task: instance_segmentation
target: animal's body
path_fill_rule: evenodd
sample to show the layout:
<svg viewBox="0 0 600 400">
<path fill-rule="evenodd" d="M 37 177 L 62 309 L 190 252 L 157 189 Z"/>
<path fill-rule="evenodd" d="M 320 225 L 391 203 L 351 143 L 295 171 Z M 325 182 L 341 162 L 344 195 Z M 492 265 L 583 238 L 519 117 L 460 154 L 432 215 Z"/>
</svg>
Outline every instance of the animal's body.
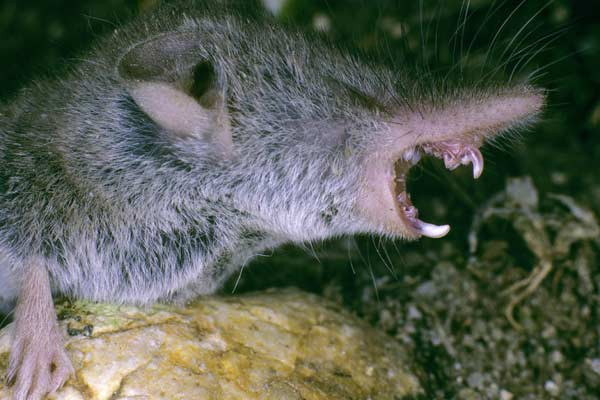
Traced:
<svg viewBox="0 0 600 400">
<path fill-rule="evenodd" d="M 0 301 L 7 309 L 17 300 L 15 338 L 8 377 L 15 380 L 15 399 L 34 399 L 61 386 L 72 370 L 61 344 L 52 305 L 51 292 L 88 300 L 139 304 L 186 299 L 215 291 L 228 277 L 260 252 L 286 242 L 312 241 L 345 234 L 368 233 L 412 239 L 424 236 L 441 237 L 449 228 L 420 221 L 403 184 L 406 173 L 422 153 L 442 157 L 449 168 L 472 163 L 475 178 L 481 174 L 484 163 L 478 148 L 489 138 L 532 121 L 543 106 L 543 93 L 527 84 L 436 86 L 435 82 L 418 82 L 408 71 L 374 67 L 306 34 L 283 29 L 266 16 L 244 17 L 232 6 L 213 1 L 166 6 L 121 28 L 99 42 L 80 63 L 59 79 L 33 83 L 0 110 Z"/>
</svg>

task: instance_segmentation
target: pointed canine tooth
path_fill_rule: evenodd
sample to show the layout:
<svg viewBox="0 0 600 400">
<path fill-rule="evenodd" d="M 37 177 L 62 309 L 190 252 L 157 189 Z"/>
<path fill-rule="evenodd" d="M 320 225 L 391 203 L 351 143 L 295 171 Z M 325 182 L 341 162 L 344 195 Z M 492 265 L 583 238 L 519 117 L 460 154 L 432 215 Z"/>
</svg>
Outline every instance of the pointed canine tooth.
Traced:
<svg viewBox="0 0 600 400">
<path fill-rule="evenodd" d="M 421 235 L 432 238 L 440 238 L 446 236 L 450 230 L 450 226 L 448 225 L 437 226 L 437 225 L 427 223 L 420 220 L 416 220 L 414 225 L 416 229 Z"/>
<path fill-rule="evenodd" d="M 417 150 L 414 154 L 411 161 L 413 165 L 415 165 L 420 161 L 421 157 L 421 153 Z"/>
<path fill-rule="evenodd" d="M 473 165 L 473 175 L 474 179 L 478 179 L 482 175 L 484 168 L 484 161 L 483 157 L 481 153 L 478 149 L 474 148 L 470 148 L 468 152 L 468 156 L 471 161 Z"/>
<path fill-rule="evenodd" d="M 417 164 L 421 157 L 419 150 L 414 147 L 407 150 L 403 153 L 403 157 L 404 161 L 410 162 L 413 165 Z"/>
</svg>

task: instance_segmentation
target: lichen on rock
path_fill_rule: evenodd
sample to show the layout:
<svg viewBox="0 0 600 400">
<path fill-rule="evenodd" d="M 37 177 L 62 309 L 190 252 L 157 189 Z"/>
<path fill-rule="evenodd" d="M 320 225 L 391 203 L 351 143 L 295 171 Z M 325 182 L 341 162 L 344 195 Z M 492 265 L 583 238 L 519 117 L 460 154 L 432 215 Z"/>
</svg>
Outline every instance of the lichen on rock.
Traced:
<svg viewBox="0 0 600 400">
<path fill-rule="evenodd" d="M 49 397 L 57 400 L 84 399 L 94 400 L 139 398 L 184 399 L 394 399 L 423 392 L 415 375 L 410 370 L 410 360 L 396 341 L 320 297 L 289 289 L 236 296 L 204 298 L 185 307 L 158 305 L 147 309 L 80 302 L 62 302 L 56 306 L 66 340 L 66 347 L 77 373 L 57 394 Z M 8 326 L 0 334 L 0 361 L 8 357 L 12 326 Z M 10 389 L 0 382 L 0 399 L 9 398 Z M 4 373 L 6 363 L 0 362 L 0 374 Z"/>
</svg>

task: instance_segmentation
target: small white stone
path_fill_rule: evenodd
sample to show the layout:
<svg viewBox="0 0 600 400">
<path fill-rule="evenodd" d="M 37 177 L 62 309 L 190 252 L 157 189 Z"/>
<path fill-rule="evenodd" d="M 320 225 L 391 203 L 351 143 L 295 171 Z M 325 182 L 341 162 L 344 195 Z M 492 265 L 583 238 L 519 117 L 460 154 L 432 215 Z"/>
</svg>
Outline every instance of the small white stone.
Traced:
<svg viewBox="0 0 600 400">
<path fill-rule="evenodd" d="M 593 359 L 587 359 L 586 362 L 590 367 L 593 372 L 599 375 L 600 375 L 600 358 L 597 358 Z"/>
<path fill-rule="evenodd" d="M 506 390 L 502 389 L 500 392 L 500 399 L 503 400 L 512 400 L 514 397 L 514 395 L 510 392 Z"/>
<path fill-rule="evenodd" d="M 554 364 L 559 364 L 563 362 L 564 361 L 564 357 L 560 351 L 556 350 L 552 352 L 550 356 L 551 360 Z"/>
<path fill-rule="evenodd" d="M 475 372 L 471 374 L 470 374 L 468 378 L 467 379 L 467 384 L 472 388 L 479 388 L 483 387 L 484 380 L 484 376 L 480 373 L 479 372 Z"/>
<path fill-rule="evenodd" d="M 263 0 L 263 2 L 266 8 L 274 14 L 277 15 L 281 10 L 286 1 L 284 0 Z"/>
<path fill-rule="evenodd" d="M 422 319 L 422 314 L 419 309 L 415 306 L 414 305 L 410 305 L 408 309 L 408 319 L 416 320 L 421 319 Z"/>
<path fill-rule="evenodd" d="M 552 396 L 557 397 L 560 393 L 560 389 L 558 385 L 553 381 L 551 380 L 547 380 L 544 385 L 544 389 Z"/>
</svg>

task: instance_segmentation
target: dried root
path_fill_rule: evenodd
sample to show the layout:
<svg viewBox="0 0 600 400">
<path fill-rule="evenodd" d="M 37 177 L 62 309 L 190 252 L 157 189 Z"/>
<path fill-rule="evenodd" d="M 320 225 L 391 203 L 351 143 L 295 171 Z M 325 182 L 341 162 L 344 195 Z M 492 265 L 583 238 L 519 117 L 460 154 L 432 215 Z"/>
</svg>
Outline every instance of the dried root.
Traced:
<svg viewBox="0 0 600 400">
<path fill-rule="evenodd" d="M 523 329 L 514 317 L 514 309 L 536 291 L 553 269 L 554 261 L 567 256 L 573 243 L 586 240 L 597 240 L 600 236 L 600 228 L 593 213 L 577 204 L 572 198 L 564 195 L 549 195 L 550 198 L 563 204 L 569 212 L 558 215 L 541 213 L 538 208 L 539 200 L 537 191 L 530 177 L 510 179 L 505 190 L 492 197 L 476 214 L 469 236 L 470 251 L 473 259 L 478 245 L 478 233 L 484 222 L 493 217 L 497 217 L 509 220 L 515 229 L 538 260 L 536 267 L 526 278 L 516 282 L 501 293 L 509 298 L 509 303 L 505 309 L 505 313 L 508 320 L 515 329 Z M 552 232 L 554 240 L 550 239 Z"/>
</svg>

